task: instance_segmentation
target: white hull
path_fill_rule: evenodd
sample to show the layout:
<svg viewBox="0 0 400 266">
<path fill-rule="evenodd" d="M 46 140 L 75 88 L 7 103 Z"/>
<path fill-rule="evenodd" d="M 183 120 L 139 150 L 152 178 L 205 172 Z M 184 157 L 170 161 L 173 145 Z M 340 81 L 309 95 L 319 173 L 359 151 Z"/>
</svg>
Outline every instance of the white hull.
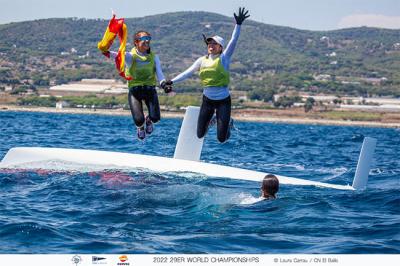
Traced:
<svg viewBox="0 0 400 266">
<path fill-rule="evenodd" d="M 55 170 L 62 170 L 58 164 L 57 169 L 51 169 L 55 166 L 45 161 L 58 161 L 74 163 L 80 165 L 85 164 L 89 166 L 95 165 L 97 169 L 112 169 L 143 168 L 158 172 L 191 172 L 198 173 L 212 177 L 219 177 L 260 182 L 267 173 L 220 165 L 202 162 L 199 161 L 203 144 L 203 139 L 198 139 L 196 135 L 196 123 L 199 111 L 199 107 L 188 107 L 184 118 L 175 151 L 174 158 L 104 151 L 71 149 L 54 148 L 24 147 L 11 148 L 0 163 L 0 168 L 37 168 Z M 370 166 L 376 143 L 376 139 L 370 138 L 365 138 L 360 155 L 355 176 L 353 181 L 353 185 L 338 185 L 325 183 L 278 175 L 277 176 L 281 184 L 300 185 L 308 185 L 345 190 L 365 189 L 367 183 Z M 31 164 L 29 163 L 44 162 L 39 164 Z"/>
<path fill-rule="evenodd" d="M 105 169 L 143 168 L 158 172 L 191 172 L 203 174 L 212 177 L 219 177 L 260 182 L 267 173 L 220 165 L 202 162 L 163 157 L 135 154 L 90 150 L 52 148 L 18 147 L 10 149 L 0 164 L 0 168 L 20 168 L 21 165 L 24 168 L 38 168 L 52 170 L 61 170 L 58 165 L 56 169 L 52 169 L 53 164 L 46 164 L 45 161 L 59 161 L 82 164 L 101 166 Z M 338 185 L 325 183 L 277 175 L 281 184 L 302 185 L 310 185 L 331 188 L 349 190 L 353 190 L 352 186 Z M 40 164 L 29 164 L 35 162 L 44 162 Z"/>
</svg>

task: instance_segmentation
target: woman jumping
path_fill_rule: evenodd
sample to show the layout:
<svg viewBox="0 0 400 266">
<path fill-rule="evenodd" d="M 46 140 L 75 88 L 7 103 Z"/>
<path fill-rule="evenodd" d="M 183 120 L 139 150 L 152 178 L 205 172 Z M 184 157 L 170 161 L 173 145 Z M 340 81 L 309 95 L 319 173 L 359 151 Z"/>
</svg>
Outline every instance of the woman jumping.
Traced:
<svg viewBox="0 0 400 266">
<path fill-rule="evenodd" d="M 150 50 L 151 34 L 145 31 L 138 31 L 134 36 L 134 47 L 130 52 L 125 52 L 125 62 L 127 75 L 133 78 L 127 82 L 129 90 L 128 99 L 131 112 L 134 122 L 137 128 L 137 137 L 141 140 L 153 132 L 153 123 L 160 121 L 160 109 L 156 87 L 156 78 L 164 88 L 165 78 L 161 67 L 160 58 Z M 142 101 L 144 101 L 148 110 L 148 116 L 144 116 Z M 111 56 L 115 59 L 117 57 L 118 53 L 111 51 L 111 52 L 105 56 Z M 168 89 L 163 89 L 167 92 L 168 92 Z"/>
<path fill-rule="evenodd" d="M 234 14 L 236 24 L 230 41 L 225 47 L 224 39 L 217 35 L 209 38 L 205 38 L 207 45 L 207 55 L 199 58 L 186 70 L 171 80 L 167 80 L 164 87 L 168 88 L 174 83 L 180 82 L 190 77 L 195 71 L 199 71 L 201 82 L 204 88 L 203 93 L 203 98 L 198 119 L 197 128 L 197 134 L 198 138 L 204 137 L 207 132 L 208 127 L 214 113 L 216 113 L 217 127 L 217 138 L 222 143 L 229 139 L 230 135 L 231 113 L 231 100 L 230 93 L 228 88 L 230 79 L 229 70 L 230 61 L 239 37 L 241 25 L 245 19 L 249 18 L 248 11 L 240 7 L 238 15 Z"/>
</svg>

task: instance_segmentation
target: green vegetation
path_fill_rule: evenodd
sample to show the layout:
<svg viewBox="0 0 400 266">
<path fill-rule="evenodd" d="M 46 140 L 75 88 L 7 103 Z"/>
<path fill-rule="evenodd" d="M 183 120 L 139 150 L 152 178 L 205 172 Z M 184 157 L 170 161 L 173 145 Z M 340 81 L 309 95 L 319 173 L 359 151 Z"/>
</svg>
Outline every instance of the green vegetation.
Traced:
<svg viewBox="0 0 400 266">
<path fill-rule="evenodd" d="M 308 112 L 312 110 L 315 103 L 315 99 L 312 97 L 308 97 L 306 100 L 305 105 L 304 103 L 304 108 L 305 112 Z"/>
<path fill-rule="evenodd" d="M 117 108 L 121 108 L 125 107 L 128 101 L 126 96 L 122 96 L 114 97 L 116 96 L 106 97 L 98 97 L 95 95 L 88 95 L 83 97 L 73 96 L 66 96 L 61 98 L 57 98 L 53 96 L 47 97 L 32 96 L 28 97 L 23 97 L 19 98 L 18 103 L 20 105 L 45 106 L 43 107 L 55 107 L 57 102 L 64 102 L 66 106 L 75 107 L 100 108 L 106 109 Z"/>
<path fill-rule="evenodd" d="M 11 91 L 12 96 L 13 95 L 17 95 L 19 94 L 28 92 L 29 89 L 33 90 L 37 89 L 34 86 L 30 85 L 21 85 L 19 86 L 18 86 Z"/>
<path fill-rule="evenodd" d="M 43 106 L 41 107 L 54 107 L 56 106 L 57 98 L 55 97 L 47 97 L 29 96 L 31 97 L 19 98 L 18 103 L 20 105 Z"/>
<path fill-rule="evenodd" d="M 280 107 L 285 108 L 292 107 L 295 102 L 301 102 L 301 97 L 297 96 L 285 96 L 281 97 L 278 97 L 280 98 L 273 102 L 275 107 Z"/>
<path fill-rule="evenodd" d="M 272 102 L 274 99 L 274 95 L 276 92 L 275 90 L 271 89 L 265 89 L 257 88 L 255 89 L 250 91 L 249 96 L 251 100 L 261 100 L 265 102 Z"/>
<path fill-rule="evenodd" d="M 114 97 L 116 96 L 102 97 L 98 97 L 95 95 L 88 95 L 83 97 L 73 96 L 69 96 L 61 97 L 62 101 L 66 102 L 70 107 L 81 107 L 86 106 L 84 107 L 99 108 L 106 109 L 121 108 L 125 107 L 128 103 L 127 96 L 122 96 Z"/>
<path fill-rule="evenodd" d="M 190 105 L 193 106 L 199 106 L 201 102 L 201 94 L 195 94 L 197 95 L 189 94 L 178 94 L 173 97 L 161 95 L 160 94 L 159 99 L 160 105 L 164 105 L 167 109 L 172 108 L 178 109 L 181 107 L 185 107 Z"/>
<path fill-rule="evenodd" d="M 252 99 L 271 101 L 273 94 L 291 91 L 359 96 L 389 96 L 400 97 L 400 53 L 399 40 L 400 30 L 379 29 L 364 27 L 322 32 L 302 30 L 265 24 L 247 20 L 243 25 L 241 36 L 232 60 L 231 69 L 232 79 L 231 86 L 233 90 L 247 91 Z M 97 19 L 56 18 L 6 24 L 0 26 L 0 60 L 5 63 L 0 68 L 0 84 L 17 84 L 21 85 L 25 82 L 37 86 L 48 86 L 53 83 L 60 84 L 87 78 L 114 78 L 118 77 L 111 60 L 104 58 L 97 49 L 97 43 L 101 38 L 109 21 Z M 202 40 L 202 32 L 208 36 L 218 34 L 229 40 L 234 26 L 233 18 L 206 12 L 177 12 L 139 18 L 129 18 L 125 20 L 129 30 L 130 42 L 132 34 L 139 29 L 145 29 L 153 34 L 152 48 L 160 57 L 166 77 L 172 77 L 184 70 L 198 57 L 205 54 L 206 48 Z M 193 93 L 200 92 L 198 79 L 194 78 L 176 86 L 176 91 Z M 318 79 L 318 75 L 327 75 L 327 79 Z M 117 41 L 112 49 L 117 50 Z M 127 50 L 133 48 L 129 43 Z"/>
<path fill-rule="evenodd" d="M 49 107 L 55 107 L 57 102 L 63 102 L 65 106 L 72 107 L 76 107 L 110 109 L 121 108 L 128 109 L 128 100 L 127 95 L 119 96 L 105 96 L 101 97 L 94 95 L 80 96 L 66 96 L 57 98 L 52 96 L 50 97 L 43 97 L 35 96 L 23 97 L 19 98 L 18 103 L 20 105 L 40 106 Z M 178 94 L 173 97 L 162 95 L 159 96 L 159 101 L 161 105 L 168 109 L 178 109 L 181 107 L 189 106 L 190 105 L 199 106 L 201 102 L 201 94 Z"/>
<path fill-rule="evenodd" d="M 348 111 L 329 111 L 331 112 L 327 112 L 323 113 L 323 117 L 327 119 L 336 120 L 340 120 L 359 121 L 380 121 L 383 114 L 379 113 L 358 112 Z"/>
</svg>

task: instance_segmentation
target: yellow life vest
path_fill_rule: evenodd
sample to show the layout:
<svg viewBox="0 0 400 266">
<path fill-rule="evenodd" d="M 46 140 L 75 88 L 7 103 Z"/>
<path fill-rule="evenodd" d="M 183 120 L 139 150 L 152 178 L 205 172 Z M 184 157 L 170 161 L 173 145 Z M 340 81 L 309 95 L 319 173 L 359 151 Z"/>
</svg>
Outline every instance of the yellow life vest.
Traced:
<svg viewBox="0 0 400 266">
<path fill-rule="evenodd" d="M 136 86 L 145 86 L 143 85 L 152 86 L 156 86 L 156 74 L 155 63 L 154 59 L 155 55 L 152 51 L 150 54 L 143 56 L 138 54 L 136 48 L 131 49 L 132 59 L 132 63 L 130 67 L 126 73 L 133 78 L 130 80 L 128 80 L 128 87 L 130 88 Z"/>
<path fill-rule="evenodd" d="M 230 77 L 229 72 L 223 67 L 220 56 L 213 60 L 208 56 L 204 56 L 202 62 L 200 69 L 200 73 L 199 73 L 201 81 L 203 87 L 226 87 L 229 85 Z"/>
</svg>

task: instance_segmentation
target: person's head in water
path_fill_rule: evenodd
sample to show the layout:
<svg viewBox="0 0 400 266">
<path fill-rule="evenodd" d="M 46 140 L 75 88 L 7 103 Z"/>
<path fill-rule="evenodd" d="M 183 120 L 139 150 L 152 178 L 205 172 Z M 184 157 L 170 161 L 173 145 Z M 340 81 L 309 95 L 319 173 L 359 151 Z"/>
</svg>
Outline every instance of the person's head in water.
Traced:
<svg viewBox="0 0 400 266">
<path fill-rule="evenodd" d="M 149 32 L 145 31 L 139 31 L 135 33 L 134 38 L 134 44 L 137 50 L 142 53 L 150 53 L 150 46 L 151 36 Z"/>
<path fill-rule="evenodd" d="M 265 176 L 262 182 L 262 185 L 261 190 L 262 194 L 261 196 L 268 199 L 269 198 L 275 199 L 276 197 L 276 193 L 278 192 L 279 188 L 279 182 L 278 178 L 274 175 L 273 174 L 269 174 Z"/>
<path fill-rule="evenodd" d="M 211 37 L 206 39 L 207 47 L 208 54 L 216 55 L 221 54 L 223 49 L 224 43 L 224 39 L 221 37 L 216 35 L 216 36 Z"/>
</svg>

